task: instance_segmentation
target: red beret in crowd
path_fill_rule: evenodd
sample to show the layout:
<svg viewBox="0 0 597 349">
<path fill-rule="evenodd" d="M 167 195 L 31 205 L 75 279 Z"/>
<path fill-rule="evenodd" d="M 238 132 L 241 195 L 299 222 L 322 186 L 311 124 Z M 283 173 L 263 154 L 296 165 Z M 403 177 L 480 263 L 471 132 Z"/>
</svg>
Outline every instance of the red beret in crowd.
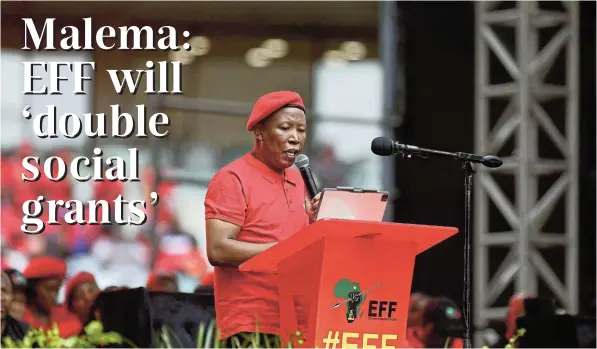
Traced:
<svg viewBox="0 0 597 349">
<path fill-rule="evenodd" d="M 74 276 L 68 280 L 65 291 L 65 304 L 68 311 L 73 312 L 72 305 L 72 297 L 76 288 L 81 285 L 88 282 L 96 283 L 95 277 L 91 273 L 82 271 L 78 273 Z"/>
<path fill-rule="evenodd" d="M 304 104 L 302 99 L 298 93 L 289 91 L 277 91 L 265 95 L 259 98 L 255 104 L 247 122 L 247 130 L 252 131 L 255 125 L 266 118 L 274 112 L 287 105 L 292 105 L 301 107 L 304 111 Z"/>
<path fill-rule="evenodd" d="M 59 259 L 47 256 L 32 258 L 22 274 L 28 279 L 39 279 L 52 278 L 56 277 L 62 279 L 66 278 L 66 270 L 67 268 L 65 262 Z"/>
</svg>

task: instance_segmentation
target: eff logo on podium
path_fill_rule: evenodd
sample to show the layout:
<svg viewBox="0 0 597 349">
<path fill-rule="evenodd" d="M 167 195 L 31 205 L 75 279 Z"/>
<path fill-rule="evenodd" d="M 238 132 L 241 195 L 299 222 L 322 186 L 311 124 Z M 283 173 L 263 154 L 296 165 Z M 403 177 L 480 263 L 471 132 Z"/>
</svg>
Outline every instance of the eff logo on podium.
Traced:
<svg viewBox="0 0 597 349">
<path fill-rule="evenodd" d="M 333 305 L 331 309 L 339 308 L 344 304 L 346 320 L 348 323 L 352 323 L 357 319 L 362 317 L 364 312 L 360 309 L 365 301 L 369 292 L 381 286 L 381 282 L 373 285 L 362 291 L 359 283 L 346 279 L 342 279 L 334 286 L 334 295 L 338 298 L 342 298 L 343 300 Z M 397 309 L 397 302 L 389 300 L 370 300 L 367 309 L 367 318 L 373 320 L 383 320 L 396 321 L 395 316 Z"/>
</svg>

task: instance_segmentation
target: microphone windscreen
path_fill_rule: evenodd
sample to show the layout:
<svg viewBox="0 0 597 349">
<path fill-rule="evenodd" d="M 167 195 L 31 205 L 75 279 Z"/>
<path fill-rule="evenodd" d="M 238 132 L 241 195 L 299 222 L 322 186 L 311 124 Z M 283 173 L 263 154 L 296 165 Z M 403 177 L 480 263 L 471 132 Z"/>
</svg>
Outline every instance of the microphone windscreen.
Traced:
<svg viewBox="0 0 597 349">
<path fill-rule="evenodd" d="M 300 154 L 296 157 L 295 161 L 295 165 L 299 168 L 301 168 L 309 165 L 309 158 L 304 154 Z"/>
<path fill-rule="evenodd" d="M 497 168 L 501 166 L 503 162 L 502 161 L 502 160 L 495 156 L 489 155 L 485 156 L 484 156 L 482 160 L 482 164 L 490 168 Z"/>
<path fill-rule="evenodd" d="M 393 142 L 391 138 L 387 137 L 377 137 L 372 141 L 371 146 L 371 150 L 374 154 L 382 156 L 386 156 L 393 155 Z"/>
</svg>

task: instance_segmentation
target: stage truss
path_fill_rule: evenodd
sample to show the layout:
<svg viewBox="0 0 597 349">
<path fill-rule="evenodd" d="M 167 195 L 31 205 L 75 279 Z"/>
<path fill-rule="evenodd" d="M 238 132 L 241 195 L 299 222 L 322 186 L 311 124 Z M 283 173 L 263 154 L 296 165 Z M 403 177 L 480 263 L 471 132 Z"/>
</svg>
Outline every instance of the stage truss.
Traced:
<svg viewBox="0 0 597 349">
<path fill-rule="evenodd" d="M 476 84 L 475 145 L 477 153 L 496 154 L 511 137 L 515 137 L 515 149 L 511 156 L 503 158 L 504 164 L 500 169 L 491 171 L 482 167 L 478 168 L 474 190 L 474 239 L 473 262 L 474 276 L 473 313 L 475 328 L 484 328 L 490 320 L 503 319 L 508 309 L 504 306 L 497 306 L 496 301 L 513 281 L 515 292 L 526 291 L 536 293 L 540 281 L 546 284 L 562 306 L 570 313 L 578 312 L 578 242 L 579 146 L 578 142 L 579 106 L 579 2 L 562 1 L 564 11 L 540 10 L 538 1 L 517 1 L 510 9 L 499 9 L 499 2 L 483 1 L 476 3 Z M 541 248 L 564 246 L 565 276 L 561 281 L 552 267 L 540 253 Z M 562 199 L 565 204 L 565 232 L 544 232 L 544 225 L 556 205 Z M 547 159 L 539 157 L 538 132 L 541 128 L 562 155 L 561 159 Z M 496 84 L 490 77 L 490 51 L 494 53 L 510 76 L 512 82 Z M 563 54 L 566 61 L 565 80 L 557 84 L 545 83 L 545 77 L 556 59 Z M 490 231 L 490 203 L 494 204 L 510 227 L 509 231 Z M 498 247 L 508 247 L 509 251 L 496 272 L 490 271 L 489 252 Z M 515 198 L 511 201 L 495 179 L 496 174 L 513 177 L 515 185 Z M 548 116 L 542 104 L 553 99 L 565 99 L 565 114 Z M 514 42 L 515 53 L 508 49 L 504 39 L 495 33 L 498 26 L 514 28 L 516 34 Z M 495 124 L 490 121 L 490 102 L 497 99 L 509 101 L 508 105 Z M 558 173 L 559 177 L 547 191 L 539 192 L 539 176 Z M 549 27 L 560 28 L 544 47 L 539 47 L 539 30 Z M 554 122 L 554 118 L 565 118 L 565 131 L 560 131 Z M 475 333 L 475 346 L 481 345 L 479 333 Z"/>
</svg>

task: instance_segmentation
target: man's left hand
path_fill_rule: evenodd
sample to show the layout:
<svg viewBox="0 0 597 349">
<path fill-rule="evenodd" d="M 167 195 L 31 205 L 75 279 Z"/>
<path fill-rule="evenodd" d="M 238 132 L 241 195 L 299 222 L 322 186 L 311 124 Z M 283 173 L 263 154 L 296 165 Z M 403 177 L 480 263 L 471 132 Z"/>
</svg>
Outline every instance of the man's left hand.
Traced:
<svg viewBox="0 0 597 349">
<path fill-rule="evenodd" d="M 318 193 L 313 199 L 309 200 L 306 197 L 305 201 L 305 207 L 311 223 L 315 221 L 315 218 L 319 209 L 320 201 L 321 197 L 321 193 Z"/>
</svg>

